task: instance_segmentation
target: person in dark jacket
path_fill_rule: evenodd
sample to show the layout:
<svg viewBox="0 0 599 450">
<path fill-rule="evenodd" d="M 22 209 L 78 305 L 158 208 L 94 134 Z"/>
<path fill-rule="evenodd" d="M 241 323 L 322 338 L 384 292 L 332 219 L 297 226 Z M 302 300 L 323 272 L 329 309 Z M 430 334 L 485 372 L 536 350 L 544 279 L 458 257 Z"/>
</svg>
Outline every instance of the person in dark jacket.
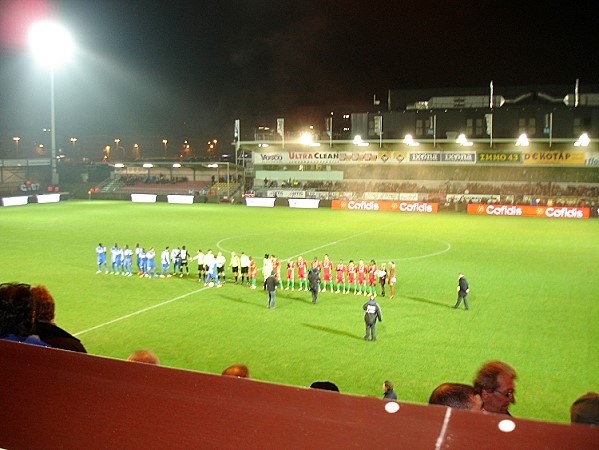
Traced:
<svg viewBox="0 0 599 450">
<path fill-rule="evenodd" d="M 316 269 L 310 269 L 308 273 L 309 288 L 312 294 L 312 304 L 316 304 L 317 299 L 320 288 L 320 279 L 319 275 L 320 271 Z"/>
<path fill-rule="evenodd" d="M 264 288 L 267 292 L 268 295 L 267 300 L 267 308 L 271 309 L 275 309 L 275 304 L 276 290 L 277 282 L 274 271 L 271 271 L 270 275 L 265 279 L 264 284 Z"/>
<path fill-rule="evenodd" d="M 463 273 L 459 273 L 458 284 L 457 288 L 458 294 L 456 303 L 453 308 L 456 309 L 458 308 L 462 300 L 464 301 L 465 310 L 469 309 L 468 301 L 467 300 L 467 296 L 469 292 L 469 286 L 467 281 L 465 278 Z"/>
<path fill-rule="evenodd" d="M 375 300 L 375 296 L 373 294 L 368 301 L 363 306 L 364 314 L 364 318 L 366 326 L 366 333 L 363 340 L 369 340 L 370 337 L 372 341 L 376 341 L 376 337 L 375 328 L 377 319 L 380 323 L 382 321 L 382 317 L 381 310 L 378 304 Z"/>
<path fill-rule="evenodd" d="M 39 285 L 31 288 L 32 299 L 36 306 L 37 315 L 35 325 L 36 334 L 40 337 L 41 340 L 56 348 L 86 353 L 86 350 L 80 340 L 55 324 L 55 302 L 52 296 L 45 286 Z"/>
<path fill-rule="evenodd" d="M 388 380 L 385 380 L 383 384 L 384 394 L 383 399 L 396 400 L 397 400 L 397 396 L 395 392 L 394 391 L 392 382 Z"/>
</svg>

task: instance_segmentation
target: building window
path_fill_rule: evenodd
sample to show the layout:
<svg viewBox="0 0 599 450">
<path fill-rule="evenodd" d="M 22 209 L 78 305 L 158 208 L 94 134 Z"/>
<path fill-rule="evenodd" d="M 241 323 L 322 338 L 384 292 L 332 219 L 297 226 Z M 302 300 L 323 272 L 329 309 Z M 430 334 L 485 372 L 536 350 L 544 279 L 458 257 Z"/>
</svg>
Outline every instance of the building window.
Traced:
<svg viewBox="0 0 599 450">
<path fill-rule="evenodd" d="M 415 135 L 420 137 L 424 136 L 424 120 L 420 119 L 418 119 L 416 120 L 415 129 Z"/>
<path fill-rule="evenodd" d="M 431 136 L 433 133 L 433 119 L 429 117 L 430 118 L 424 119 L 417 119 L 415 126 L 415 136 L 423 138 L 424 137 Z"/>
<path fill-rule="evenodd" d="M 588 117 L 575 117 L 573 120 L 573 131 L 574 137 L 578 137 L 581 134 L 589 131 L 591 127 L 591 119 Z"/>
<path fill-rule="evenodd" d="M 466 136 L 477 137 L 484 137 L 485 128 L 484 127 L 485 122 L 483 118 L 467 118 L 466 121 L 466 128 L 465 132 Z"/>
<path fill-rule="evenodd" d="M 533 117 L 528 118 L 524 117 L 519 117 L 519 134 L 525 134 L 529 137 L 536 136 L 536 119 Z"/>
</svg>

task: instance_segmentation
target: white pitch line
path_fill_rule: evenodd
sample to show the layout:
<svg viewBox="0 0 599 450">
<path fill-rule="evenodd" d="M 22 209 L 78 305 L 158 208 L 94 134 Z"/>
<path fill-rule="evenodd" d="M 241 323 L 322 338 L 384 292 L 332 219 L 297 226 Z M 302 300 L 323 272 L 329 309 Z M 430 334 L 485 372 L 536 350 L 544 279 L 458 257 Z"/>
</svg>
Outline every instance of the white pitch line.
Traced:
<svg viewBox="0 0 599 450">
<path fill-rule="evenodd" d="M 451 414 L 451 408 L 448 407 L 445 414 L 444 419 L 441 430 L 436 442 L 435 449 L 436 450 L 437 450 L 441 449 L 445 440 L 445 436 L 449 422 L 449 421 Z"/>
<path fill-rule="evenodd" d="M 202 291 L 208 289 L 207 286 L 168 300 L 162 302 L 142 309 L 125 315 L 89 328 L 73 334 L 76 336 L 81 335 L 89 332 L 109 325 L 146 312 L 184 298 Z"/>
<path fill-rule="evenodd" d="M 369 234 L 375 231 L 394 225 L 394 222 L 377 228 L 369 230 L 326 243 L 320 246 L 309 249 L 301 253 L 283 258 L 281 260 L 293 259 L 299 256 L 331 246 L 366 234 Z M 406 257 L 393 258 L 398 261 L 403 261 L 423 259 L 440 255 L 451 250 L 452 247 L 450 243 L 446 241 L 435 239 L 430 239 L 439 242 L 445 245 L 446 248 L 437 252 L 414 256 Z M 223 247 L 222 248 L 222 243 L 228 240 L 238 237 L 239 236 L 233 236 L 219 240 L 216 245 L 219 250 L 231 253 L 231 251 Z"/>
<path fill-rule="evenodd" d="M 296 258 L 301 255 L 305 254 L 328 247 L 339 243 L 345 241 L 356 238 L 360 236 L 374 232 L 395 225 L 395 223 L 388 223 L 388 224 L 359 233 L 354 234 L 334 241 L 329 242 L 317 247 L 310 249 L 304 251 L 304 252 L 281 259 L 283 260 L 292 259 Z M 225 241 L 240 237 L 238 236 L 232 236 L 219 240 L 216 245 L 219 250 L 225 251 L 230 253 L 231 251 L 222 247 L 221 244 Z M 243 237 L 247 237 L 247 235 Z"/>
</svg>

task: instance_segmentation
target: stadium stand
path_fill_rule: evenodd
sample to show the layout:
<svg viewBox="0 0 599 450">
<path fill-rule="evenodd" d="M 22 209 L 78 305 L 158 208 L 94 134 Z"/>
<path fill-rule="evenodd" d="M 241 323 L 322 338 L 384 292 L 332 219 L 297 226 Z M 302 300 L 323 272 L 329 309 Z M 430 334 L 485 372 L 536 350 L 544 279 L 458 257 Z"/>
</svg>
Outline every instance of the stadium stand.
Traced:
<svg viewBox="0 0 599 450">
<path fill-rule="evenodd" d="M 0 447 L 9 449 L 52 448 L 72 449 L 91 448 L 326 448 L 469 449 L 595 449 L 599 440 L 599 428 L 579 424 L 566 425 L 508 418 L 504 416 L 449 409 L 445 407 L 389 402 L 376 398 L 354 396 L 319 390 L 286 386 L 233 377 L 228 377 L 130 362 L 0 340 L 0 386 L 8 387 L 0 398 Z"/>
<path fill-rule="evenodd" d="M 120 185 L 117 192 L 126 193 L 138 193 L 161 194 L 189 194 L 190 192 L 205 192 L 211 183 L 203 181 L 190 182 L 189 181 L 182 181 L 184 182 L 179 182 L 167 184 L 163 183 L 148 183 L 140 182 L 129 185 L 125 184 Z"/>
</svg>

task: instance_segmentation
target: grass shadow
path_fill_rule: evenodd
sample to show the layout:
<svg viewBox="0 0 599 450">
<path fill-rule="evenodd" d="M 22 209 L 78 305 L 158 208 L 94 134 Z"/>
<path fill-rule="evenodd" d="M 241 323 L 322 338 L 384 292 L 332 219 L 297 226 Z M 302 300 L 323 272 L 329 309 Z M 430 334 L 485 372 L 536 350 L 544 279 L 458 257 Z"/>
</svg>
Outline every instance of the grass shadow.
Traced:
<svg viewBox="0 0 599 450">
<path fill-rule="evenodd" d="M 235 302 L 243 304 L 245 304 L 258 307 L 262 306 L 263 307 L 265 305 L 260 305 L 257 303 L 252 301 L 244 300 L 241 298 L 228 295 L 221 295 L 221 298 Z"/>
<path fill-rule="evenodd" d="M 289 300 L 290 302 L 294 302 L 311 303 L 312 299 L 311 295 L 301 295 L 301 293 L 298 293 L 286 291 L 280 292 L 282 291 L 277 291 L 277 299 L 281 298 L 282 299 Z"/>
<path fill-rule="evenodd" d="M 425 303 L 436 306 L 445 308 L 452 309 L 452 305 L 448 305 L 447 303 L 443 303 L 430 300 L 418 297 L 404 296 L 401 297 L 418 302 Z"/>
<path fill-rule="evenodd" d="M 318 325 L 315 325 L 304 323 L 302 325 L 315 330 L 337 335 L 346 337 L 358 340 L 362 340 L 364 338 L 363 337 L 353 334 L 336 329 L 331 328 Z"/>
</svg>

